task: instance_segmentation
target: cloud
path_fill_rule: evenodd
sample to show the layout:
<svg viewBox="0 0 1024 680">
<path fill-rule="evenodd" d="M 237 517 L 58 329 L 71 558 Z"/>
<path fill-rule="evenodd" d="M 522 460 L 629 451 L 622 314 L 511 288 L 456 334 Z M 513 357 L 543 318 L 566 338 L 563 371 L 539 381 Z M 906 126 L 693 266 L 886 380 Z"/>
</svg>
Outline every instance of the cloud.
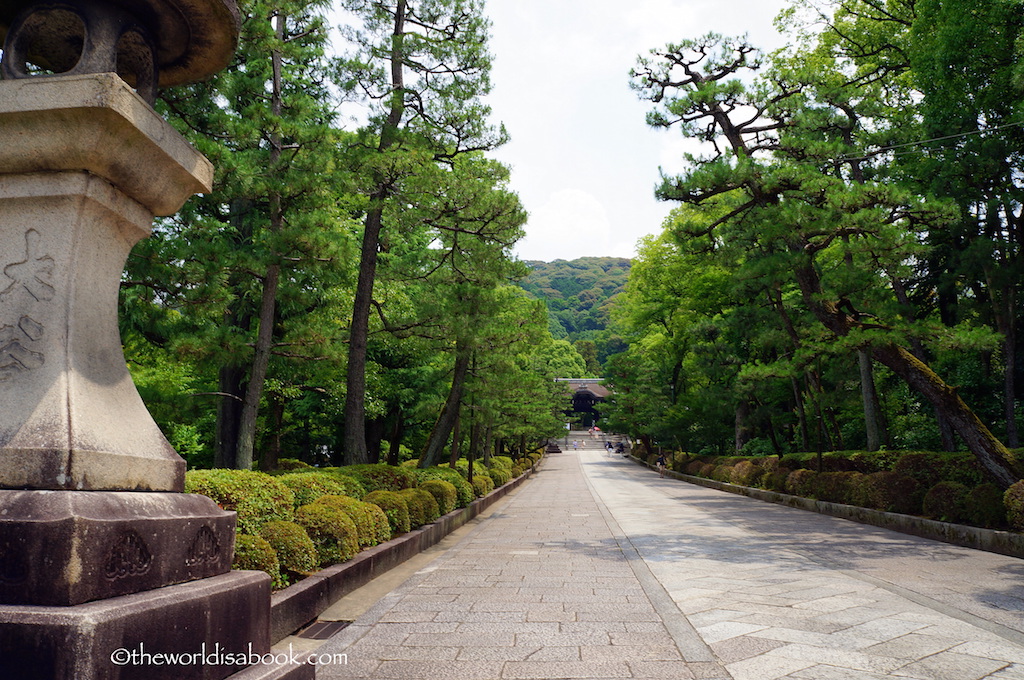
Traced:
<svg viewBox="0 0 1024 680">
<path fill-rule="evenodd" d="M 571 253 L 571 258 L 586 256 L 601 256 L 610 255 L 612 227 L 605 207 L 594 195 L 580 189 L 570 188 L 552 192 L 545 203 L 532 211 L 526 227 L 527 236 L 516 246 L 519 258 L 549 261 L 560 258 L 567 258 L 566 253 Z"/>
</svg>

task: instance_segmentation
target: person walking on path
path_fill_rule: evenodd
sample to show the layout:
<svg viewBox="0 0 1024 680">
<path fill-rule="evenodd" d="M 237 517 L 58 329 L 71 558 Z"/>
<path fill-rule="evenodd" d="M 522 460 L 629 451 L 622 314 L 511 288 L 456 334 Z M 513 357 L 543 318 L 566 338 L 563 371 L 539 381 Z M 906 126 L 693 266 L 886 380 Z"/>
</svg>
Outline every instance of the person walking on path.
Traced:
<svg viewBox="0 0 1024 680">
<path fill-rule="evenodd" d="M 665 453 L 661 452 L 658 457 L 656 465 L 659 471 L 661 477 L 664 477 L 665 475 L 667 463 Z"/>
</svg>

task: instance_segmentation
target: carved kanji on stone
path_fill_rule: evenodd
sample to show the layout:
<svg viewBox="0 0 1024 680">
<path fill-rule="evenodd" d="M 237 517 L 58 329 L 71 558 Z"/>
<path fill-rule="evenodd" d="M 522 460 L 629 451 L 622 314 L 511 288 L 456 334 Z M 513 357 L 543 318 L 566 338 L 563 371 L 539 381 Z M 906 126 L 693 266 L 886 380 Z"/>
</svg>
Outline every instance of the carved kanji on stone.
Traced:
<svg viewBox="0 0 1024 680">
<path fill-rule="evenodd" d="M 32 298 L 34 303 L 52 300 L 56 292 L 50 282 L 54 266 L 54 259 L 46 254 L 40 254 L 40 233 L 30 228 L 26 233 L 26 259 L 7 265 L 2 271 L 10 282 L 0 293 L 0 304 L 20 289 L 24 289 Z M 45 331 L 44 326 L 27 315 L 21 315 L 15 324 L 2 324 L 7 319 L 0 319 L 0 383 L 22 372 L 40 367 L 45 363 L 44 354 L 31 350 L 31 344 L 43 338 Z M 0 306 L 0 313 L 7 312 Z"/>
<path fill-rule="evenodd" d="M 35 229 L 29 229 L 26 233 L 26 256 L 24 260 L 7 265 L 3 271 L 5 275 L 11 282 L 0 294 L 0 300 L 21 286 L 37 301 L 47 301 L 53 299 L 55 291 L 50 281 L 54 265 L 53 258 L 45 254 L 39 255 L 39 243 L 41 236 Z"/>
</svg>

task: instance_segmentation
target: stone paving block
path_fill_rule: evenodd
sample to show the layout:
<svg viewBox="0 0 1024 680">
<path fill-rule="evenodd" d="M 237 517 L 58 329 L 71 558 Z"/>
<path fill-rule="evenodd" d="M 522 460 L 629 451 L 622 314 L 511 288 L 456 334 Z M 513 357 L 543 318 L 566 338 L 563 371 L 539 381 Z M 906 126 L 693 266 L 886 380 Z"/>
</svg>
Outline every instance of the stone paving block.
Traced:
<svg viewBox="0 0 1024 680">
<path fill-rule="evenodd" d="M 783 646 L 788 643 L 752 636 L 739 636 L 717 642 L 710 645 L 716 656 L 725 664 L 733 663 L 765 653 Z"/>
<path fill-rule="evenodd" d="M 1024 680 L 1024 665 L 1018 664 L 1014 664 L 994 674 L 990 675 L 988 680 Z"/>
<path fill-rule="evenodd" d="M 737 636 L 749 634 L 758 631 L 764 630 L 766 626 L 755 624 L 725 621 L 709 625 L 710 626 L 697 627 L 697 630 L 704 642 L 710 645 Z"/>
<path fill-rule="evenodd" d="M 748 616 L 749 612 L 743 611 L 739 609 L 711 609 L 700 612 L 688 617 L 691 624 L 697 627 L 704 626 L 723 621 L 736 621 Z"/>
<path fill-rule="evenodd" d="M 469 623 L 478 622 L 489 622 L 493 623 L 504 622 L 526 622 L 526 613 L 522 611 L 498 611 L 492 612 L 468 611 L 449 611 L 437 613 L 432 620 L 439 622 Z M 401 613 L 398 615 L 411 615 L 416 613 Z M 387 617 L 394 616 L 388 613 Z"/>
<path fill-rule="evenodd" d="M 795 672 L 816 665 L 815 663 L 797 659 L 773 656 L 769 654 L 764 654 L 726 665 L 727 670 L 734 680 L 776 680 Z"/>
<path fill-rule="evenodd" d="M 540 662 L 573 662 L 581 660 L 580 647 L 576 646 L 545 646 L 532 653 L 526 660 Z"/>
<path fill-rule="evenodd" d="M 673 645 L 674 643 L 672 639 L 668 633 L 663 631 L 654 633 L 641 633 L 613 632 L 609 633 L 612 646 L 618 646 Z"/>
<path fill-rule="evenodd" d="M 1024 648 L 1006 641 L 987 641 L 973 640 L 959 645 L 949 650 L 953 653 L 981 657 L 1024 665 Z"/>
<path fill-rule="evenodd" d="M 547 645 L 558 646 L 605 645 L 610 644 L 610 634 L 602 631 L 585 631 L 581 632 L 561 632 L 553 634 L 535 634 L 531 633 L 517 634 L 515 638 L 517 645 L 538 646 L 543 646 Z"/>
<path fill-rule="evenodd" d="M 886 641 L 901 637 L 907 634 L 926 627 L 924 623 L 906 621 L 888 617 L 859 624 L 846 629 L 845 633 L 856 636 L 882 641 Z"/>
<path fill-rule="evenodd" d="M 792 605 L 798 609 L 807 609 L 822 612 L 833 612 L 856 607 L 873 604 L 875 601 L 867 598 L 844 596 L 835 596 L 809 601 L 802 602 Z"/>
<path fill-rule="evenodd" d="M 504 622 L 462 622 L 457 629 L 457 633 L 498 634 L 521 634 L 552 635 L 560 632 L 559 622 L 530 622 L 506 621 Z"/>
<path fill-rule="evenodd" d="M 387 661 L 399 660 L 410 661 L 432 661 L 455 660 L 463 650 L 459 647 L 451 646 L 413 647 L 402 645 L 383 645 L 365 644 L 360 646 L 359 653 L 361 657 Z"/>
<path fill-rule="evenodd" d="M 697 677 L 694 673 L 692 665 L 676 661 L 631 661 L 626 662 L 633 673 L 633 677 L 648 680 L 693 680 Z"/>
<path fill-rule="evenodd" d="M 516 661 L 524 661 L 543 648 L 519 646 L 515 647 L 505 647 L 475 646 L 462 648 L 457 656 L 458 661 L 493 661 L 497 662 Z"/>
<path fill-rule="evenodd" d="M 906 665 L 906 660 L 874 655 L 855 651 L 832 648 L 819 647 L 803 644 L 791 644 L 772 651 L 767 655 L 800 660 L 858 670 L 879 673 L 889 673 Z"/>
<path fill-rule="evenodd" d="M 877 640 L 859 637 L 844 631 L 842 633 L 828 634 L 817 633 L 808 631 L 776 627 L 770 627 L 752 633 L 753 636 L 789 643 L 796 643 L 829 648 L 856 650 L 862 649 L 876 644 Z"/>
<path fill-rule="evenodd" d="M 677 647 L 671 641 L 667 645 L 652 645 L 632 646 L 628 648 L 616 647 L 583 645 L 579 647 L 581 658 L 584 662 L 607 661 L 671 661 L 684 662 L 683 658 Z"/>
<path fill-rule="evenodd" d="M 979 680 L 1010 666 L 1008 662 L 998 661 L 972 656 L 943 652 L 904 666 L 900 670 L 900 675 L 923 680 Z"/>
<path fill-rule="evenodd" d="M 422 661 L 383 661 L 370 677 L 376 680 L 491 680 L 501 677 L 503 662 L 449 661 L 426 662 Z"/>
<path fill-rule="evenodd" d="M 934 636 L 916 634 L 912 633 L 895 639 L 868 647 L 863 650 L 867 653 L 898 658 L 903 658 L 909 661 L 918 660 L 937 653 L 949 650 L 958 644 L 959 640 Z M 978 654 L 979 657 L 985 654 Z"/>
<path fill-rule="evenodd" d="M 804 680 L 891 680 L 897 676 L 886 674 L 879 674 L 824 665 L 817 665 L 793 673 L 786 677 Z"/>
<path fill-rule="evenodd" d="M 505 663 L 501 678 L 511 680 L 533 680 L 615 678 L 632 678 L 633 674 L 628 664 L 621 662 L 539 662 L 527 661 Z"/>
</svg>

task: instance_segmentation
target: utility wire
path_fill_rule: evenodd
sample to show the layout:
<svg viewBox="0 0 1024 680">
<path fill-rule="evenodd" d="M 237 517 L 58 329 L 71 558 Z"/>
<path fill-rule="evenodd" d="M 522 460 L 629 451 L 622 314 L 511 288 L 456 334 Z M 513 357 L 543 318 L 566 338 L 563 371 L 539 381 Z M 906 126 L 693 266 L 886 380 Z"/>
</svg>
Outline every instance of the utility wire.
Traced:
<svg viewBox="0 0 1024 680">
<path fill-rule="evenodd" d="M 992 127 L 923 140 L 881 147 L 874 151 L 862 156 L 857 157 L 851 156 L 844 156 L 839 159 L 841 162 L 856 161 L 865 161 L 887 151 L 892 151 L 898 149 L 963 138 L 969 136 L 993 132 L 1012 127 L 1019 127 L 1024 125 L 1024 121 L 1019 121 Z M 932 149 L 924 149 L 924 150 L 894 154 L 895 155 L 906 155 L 912 153 L 925 153 Z"/>
</svg>

